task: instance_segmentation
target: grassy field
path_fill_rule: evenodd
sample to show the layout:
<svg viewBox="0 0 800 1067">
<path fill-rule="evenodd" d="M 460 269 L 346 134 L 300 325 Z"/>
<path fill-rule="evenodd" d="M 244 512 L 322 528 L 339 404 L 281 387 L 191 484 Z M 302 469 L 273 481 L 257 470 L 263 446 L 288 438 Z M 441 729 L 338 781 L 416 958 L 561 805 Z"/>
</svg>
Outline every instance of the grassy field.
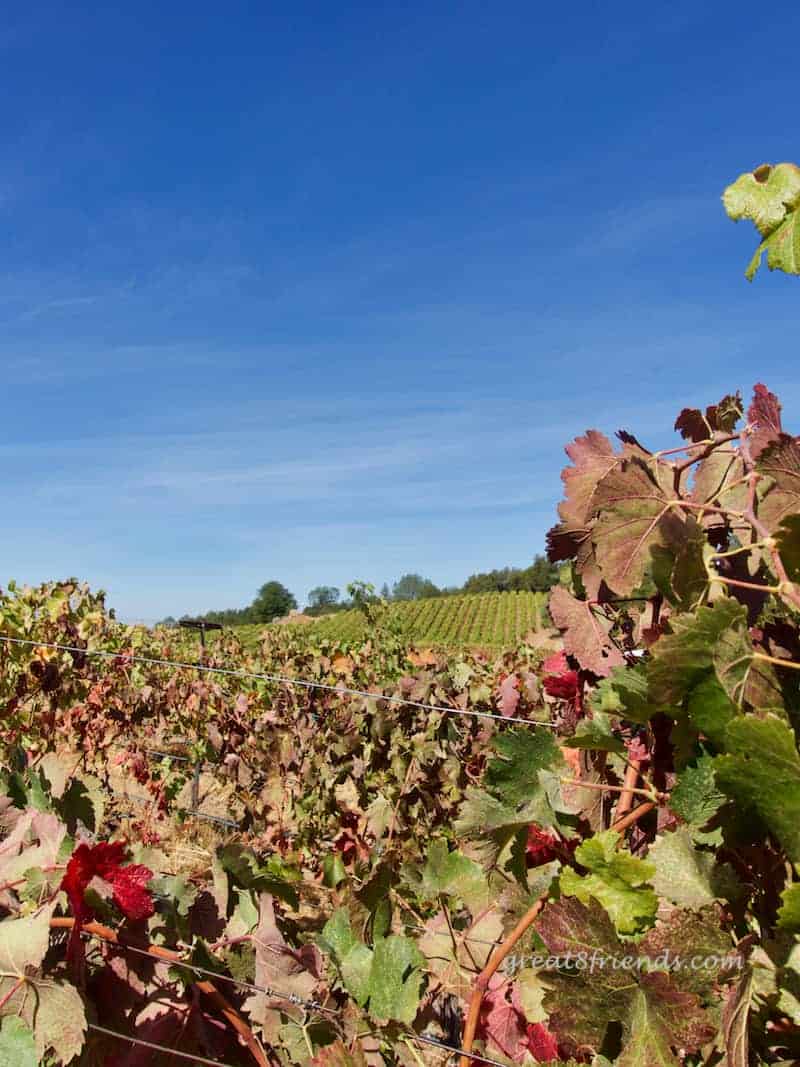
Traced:
<svg viewBox="0 0 800 1067">
<path fill-rule="evenodd" d="M 392 604 L 390 610 L 401 625 L 408 639 L 418 644 L 457 649 L 480 647 L 495 649 L 509 649 L 519 644 L 527 633 L 548 627 L 549 622 L 546 609 L 547 594 L 528 592 L 497 592 L 481 594 L 431 598 Z M 322 617 L 313 623 L 280 624 L 284 626 L 295 625 L 305 634 L 345 641 L 357 640 L 365 631 L 365 622 L 362 614 L 354 610 Z M 256 624 L 237 627 L 236 632 L 245 645 L 252 647 L 256 645 L 264 628 Z"/>
</svg>

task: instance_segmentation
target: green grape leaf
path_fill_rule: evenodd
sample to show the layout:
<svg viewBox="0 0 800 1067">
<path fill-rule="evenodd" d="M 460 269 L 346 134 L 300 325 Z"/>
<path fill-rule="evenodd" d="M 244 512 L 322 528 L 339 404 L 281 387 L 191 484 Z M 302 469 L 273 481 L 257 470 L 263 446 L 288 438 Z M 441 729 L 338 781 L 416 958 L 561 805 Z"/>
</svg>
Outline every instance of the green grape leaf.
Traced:
<svg viewBox="0 0 800 1067">
<path fill-rule="evenodd" d="M 721 832 L 717 830 L 705 832 L 704 828 L 716 815 L 726 801 L 726 797 L 716 786 L 713 756 L 701 755 L 694 764 L 683 769 L 679 774 L 670 795 L 670 808 L 685 822 L 695 841 L 702 844 L 719 844 L 721 840 Z"/>
<path fill-rule="evenodd" d="M 611 722 L 608 716 L 602 712 L 595 711 L 592 719 L 582 719 L 577 725 L 575 734 L 563 742 L 564 747 L 611 752 L 622 754 L 626 751 L 624 742 L 613 733 Z"/>
<path fill-rule="evenodd" d="M 792 862 L 800 863 L 800 762 L 794 732 L 785 721 L 769 713 L 762 720 L 751 716 L 738 718 L 729 724 L 726 733 L 726 754 L 714 758 L 714 771 L 718 786 L 745 810 L 753 809 L 785 850 Z"/>
<path fill-rule="evenodd" d="M 474 861 L 456 851 L 450 852 L 445 841 L 438 839 L 431 842 L 419 882 L 415 887 L 418 894 L 424 899 L 436 901 L 441 896 L 453 896 L 463 901 L 473 914 L 488 903 L 488 887 L 485 875 L 481 867 Z"/>
<path fill-rule="evenodd" d="M 740 708 L 748 707 L 759 712 L 769 710 L 783 715 L 784 704 L 782 690 L 774 669 L 770 663 L 756 658 L 745 620 L 739 620 L 720 635 L 715 645 L 713 658 L 716 675 L 732 704 Z"/>
<path fill-rule="evenodd" d="M 346 881 L 347 875 L 340 851 L 336 851 L 325 856 L 323 863 L 323 884 L 329 888 L 336 888 L 342 881 Z"/>
<path fill-rule="evenodd" d="M 487 789 L 468 787 L 455 826 L 456 835 L 478 841 L 478 851 L 481 861 L 488 866 L 496 864 L 501 856 L 507 853 L 515 877 L 524 884 L 526 873 L 524 862 L 524 842 L 528 826 L 534 822 L 545 827 L 556 827 L 560 825 L 554 804 L 561 803 L 559 778 L 565 767 L 564 759 L 551 732 L 543 730 L 517 730 L 505 734 L 496 740 L 498 756 L 489 762 L 484 779 Z"/>
<path fill-rule="evenodd" d="M 370 992 L 370 972 L 373 955 L 372 951 L 355 936 L 351 929 L 349 916 L 345 908 L 339 908 L 324 927 L 322 933 L 322 943 L 332 954 L 346 988 L 360 1006 L 364 1006 L 369 998 Z"/>
<path fill-rule="evenodd" d="M 422 969 L 425 965 L 425 959 L 413 941 L 398 935 L 391 935 L 375 942 L 369 984 L 370 993 L 369 1011 L 373 1018 L 384 1020 L 391 1019 L 410 1024 L 417 1013 L 423 976 Z"/>
<path fill-rule="evenodd" d="M 773 166 L 765 163 L 753 171 L 744 173 L 733 183 L 726 188 L 723 194 L 723 201 L 726 212 L 734 221 L 749 219 L 754 223 L 762 237 L 769 235 L 783 222 L 790 211 L 800 205 L 800 168 L 793 164 L 783 163 Z"/>
<path fill-rule="evenodd" d="M 752 171 L 741 175 L 737 180 L 726 188 L 723 194 L 723 203 L 728 216 L 735 221 L 746 219 L 752 220 L 763 239 L 750 262 L 745 273 L 751 281 L 760 265 L 763 253 L 767 252 L 769 270 L 779 269 L 792 274 L 800 274 L 800 227 L 798 223 L 798 208 L 800 204 L 800 169 L 793 164 L 783 163 L 775 166 L 764 164 Z"/>
<path fill-rule="evenodd" d="M 727 864 L 717 864 L 713 853 L 700 850 L 695 846 L 688 827 L 681 827 L 659 836 L 648 852 L 648 859 L 656 865 L 656 872 L 651 882 L 659 897 L 683 908 L 698 909 L 711 904 L 716 900 L 735 899 L 741 895 L 742 888 L 732 868 Z"/>
<path fill-rule="evenodd" d="M 512 730 L 496 738 L 495 743 L 497 758 L 491 759 L 487 766 L 484 781 L 488 790 L 507 804 L 516 807 L 522 803 L 529 804 L 532 796 L 541 791 L 539 772 L 543 770 L 559 770 L 565 765 L 552 731 L 536 728 L 527 730 Z"/>
<path fill-rule="evenodd" d="M 738 708 L 733 704 L 715 674 L 709 674 L 692 689 L 687 702 L 688 720 L 692 727 L 704 735 L 719 749 L 724 748 L 724 738 L 728 723 L 740 713 Z"/>
<path fill-rule="evenodd" d="M 50 979 L 29 977 L 20 988 L 15 989 L 16 981 L 13 977 L 0 977 L 0 1000 L 4 1001 L 0 1013 L 1 1017 L 19 1017 L 33 1034 L 38 1061 L 45 1060 L 45 1054 L 51 1051 L 59 1062 L 67 1063 L 81 1052 L 85 1041 L 87 1024 L 83 1002 L 76 987 Z"/>
<path fill-rule="evenodd" d="M 651 648 L 652 659 L 648 667 L 649 696 L 657 707 L 667 708 L 679 706 L 694 688 L 712 672 L 714 665 L 714 649 L 718 640 L 728 629 L 736 624 L 746 625 L 746 609 L 733 598 L 724 598 L 711 607 L 702 606 L 693 614 L 674 615 L 669 618 L 671 633 L 663 635 Z"/>
<path fill-rule="evenodd" d="M 781 906 L 778 912 L 778 927 L 793 932 L 800 932 L 800 883 L 793 883 L 784 890 L 781 896 Z"/>
<path fill-rule="evenodd" d="M 648 860 L 655 865 L 655 873 L 652 878 L 653 887 L 658 895 L 681 907 L 696 908 L 713 902 L 715 898 L 711 883 L 715 862 L 714 856 L 695 847 L 687 828 L 681 827 L 674 831 L 660 835 L 649 849 Z"/>
<path fill-rule="evenodd" d="M 602 904 L 621 933 L 633 933 L 650 924 L 655 916 L 658 902 L 655 892 L 648 884 L 656 871 L 652 863 L 638 859 L 625 850 L 617 850 L 621 835 L 610 829 L 580 843 L 575 853 L 576 860 L 590 872 L 583 877 L 569 867 L 560 874 L 560 885 L 562 894 L 575 896 L 586 905 L 593 898 Z"/>
<path fill-rule="evenodd" d="M 373 1017 L 379 1020 L 394 1020 L 411 1024 L 418 1010 L 425 959 L 413 941 L 397 934 L 376 939 L 374 949 L 370 949 L 353 934 L 346 908 L 339 908 L 322 930 L 322 944 L 332 955 L 347 989 L 360 1006 L 366 1006 Z"/>
<path fill-rule="evenodd" d="M 607 678 L 602 678 L 591 697 L 590 704 L 595 713 L 609 713 L 639 724 L 646 724 L 655 711 L 648 697 L 648 684 L 647 673 L 643 664 L 632 667 L 618 667 L 613 669 Z"/>
<path fill-rule="evenodd" d="M 38 1067 L 39 1061 L 33 1033 L 20 1018 L 6 1016 L 3 1020 L 0 1029 L 0 1067 Z"/>
</svg>

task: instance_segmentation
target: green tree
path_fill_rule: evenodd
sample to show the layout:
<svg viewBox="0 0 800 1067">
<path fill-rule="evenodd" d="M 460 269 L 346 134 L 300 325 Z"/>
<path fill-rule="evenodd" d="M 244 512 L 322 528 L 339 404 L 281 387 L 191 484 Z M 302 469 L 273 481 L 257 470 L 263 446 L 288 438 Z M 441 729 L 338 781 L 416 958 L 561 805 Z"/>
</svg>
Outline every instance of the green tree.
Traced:
<svg viewBox="0 0 800 1067">
<path fill-rule="evenodd" d="M 393 585 L 392 598 L 396 600 L 406 601 L 419 599 L 425 597 L 434 597 L 439 595 L 440 591 L 433 582 L 417 574 L 405 574 Z"/>
<path fill-rule="evenodd" d="M 310 591 L 308 595 L 308 606 L 311 608 L 324 608 L 332 606 L 338 603 L 340 596 L 340 591 L 337 587 L 329 586 L 317 586 Z"/>
<path fill-rule="evenodd" d="M 468 594 L 492 592 L 519 591 L 547 591 L 558 582 L 558 568 L 541 555 L 537 555 L 529 568 L 512 568 L 508 567 L 471 575 L 464 584 L 463 592 Z"/>
<path fill-rule="evenodd" d="M 264 584 L 260 589 L 250 608 L 255 622 L 266 623 L 287 614 L 292 609 L 297 608 L 297 601 L 290 591 L 278 581 L 274 580 Z"/>
</svg>

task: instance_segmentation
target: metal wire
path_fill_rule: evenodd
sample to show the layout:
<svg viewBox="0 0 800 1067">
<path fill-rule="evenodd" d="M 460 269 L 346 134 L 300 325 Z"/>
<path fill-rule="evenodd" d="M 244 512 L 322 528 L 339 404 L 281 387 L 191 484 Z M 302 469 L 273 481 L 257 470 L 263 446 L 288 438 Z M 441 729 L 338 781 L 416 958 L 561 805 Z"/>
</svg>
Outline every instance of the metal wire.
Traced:
<svg viewBox="0 0 800 1067">
<path fill-rule="evenodd" d="M 186 813 L 196 818 L 221 825 L 231 829 L 240 829 L 240 823 L 226 818 L 204 813 L 196 809 L 188 808 L 190 809 L 183 809 Z M 152 804 L 152 798 L 111 789 L 111 794 L 117 798 L 137 802 L 144 804 Z"/>
<path fill-rule="evenodd" d="M 88 1023 L 89 1029 L 102 1034 L 172 1056 L 188 1060 L 196 1064 L 210 1065 L 210 1067 L 229 1067 L 221 1061 L 210 1059 L 196 1054 L 192 1054 L 113 1030 L 109 1028 L 93 1023 Z"/>
<path fill-rule="evenodd" d="M 266 673 L 260 673 L 138 655 L 119 651 L 115 652 L 11 637 L 0 634 L 0 641 L 13 644 L 44 648 L 112 659 L 122 659 L 130 663 L 136 662 L 159 666 L 203 672 L 222 676 L 265 681 L 308 689 L 317 689 L 340 695 L 356 696 L 425 710 L 498 721 L 503 723 L 525 724 L 537 727 L 556 728 L 556 724 L 519 717 L 506 717 L 498 714 L 425 703 L 398 696 L 359 690 L 317 682 Z"/>
<path fill-rule="evenodd" d="M 114 948 L 148 957 L 151 961 L 160 962 L 169 966 L 181 967 L 196 973 L 252 991 L 264 994 L 273 999 L 283 1000 L 296 1006 L 302 1006 L 314 1011 L 331 1015 L 340 1014 L 333 1009 L 327 1008 L 315 1001 L 308 1000 L 297 995 L 283 992 L 267 986 L 263 986 L 237 979 L 180 959 L 173 960 L 157 956 L 145 949 L 123 942 L 110 940 L 98 934 L 82 930 L 82 936 L 95 939 Z"/>
<path fill-rule="evenodd" d="M 448 1045 L 441 1041 L 426 1034 L 419 1034 L 413 1033 L 408 1035 L 409 1039 L 436 1047 L 459 1057 L 464 1056 L 475 1061 L 491 1065 L 491 1067 L 508 1067 L 508 1065 L 501 1062 L 463 1049 Z"/>
</svg>

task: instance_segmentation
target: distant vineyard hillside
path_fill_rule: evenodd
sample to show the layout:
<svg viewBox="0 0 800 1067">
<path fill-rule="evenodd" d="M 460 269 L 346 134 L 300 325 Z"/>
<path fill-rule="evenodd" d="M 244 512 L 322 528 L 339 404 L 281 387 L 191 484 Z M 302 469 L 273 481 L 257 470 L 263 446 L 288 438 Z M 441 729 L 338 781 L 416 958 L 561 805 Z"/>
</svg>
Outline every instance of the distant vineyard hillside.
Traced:
<svg viewBox="0 0 800 1067">
<path fill-rule="evenodd" d="M 512 648 L 529 632 L 549 626 L 546 608 L 547 594 L 523 591 L 430 598 L 392 604 L 391 611 L 400 622 L 407 637 L 418 644 L 428 644 L 451 648 L 482 646 L 493 648 Z M 364 630 L 365 623 L 361 613 L 354 610 L 324 617 L 312 624 L 302 623 L 304 630 L 346 641 L 358 638 Z"/>
</svg>

